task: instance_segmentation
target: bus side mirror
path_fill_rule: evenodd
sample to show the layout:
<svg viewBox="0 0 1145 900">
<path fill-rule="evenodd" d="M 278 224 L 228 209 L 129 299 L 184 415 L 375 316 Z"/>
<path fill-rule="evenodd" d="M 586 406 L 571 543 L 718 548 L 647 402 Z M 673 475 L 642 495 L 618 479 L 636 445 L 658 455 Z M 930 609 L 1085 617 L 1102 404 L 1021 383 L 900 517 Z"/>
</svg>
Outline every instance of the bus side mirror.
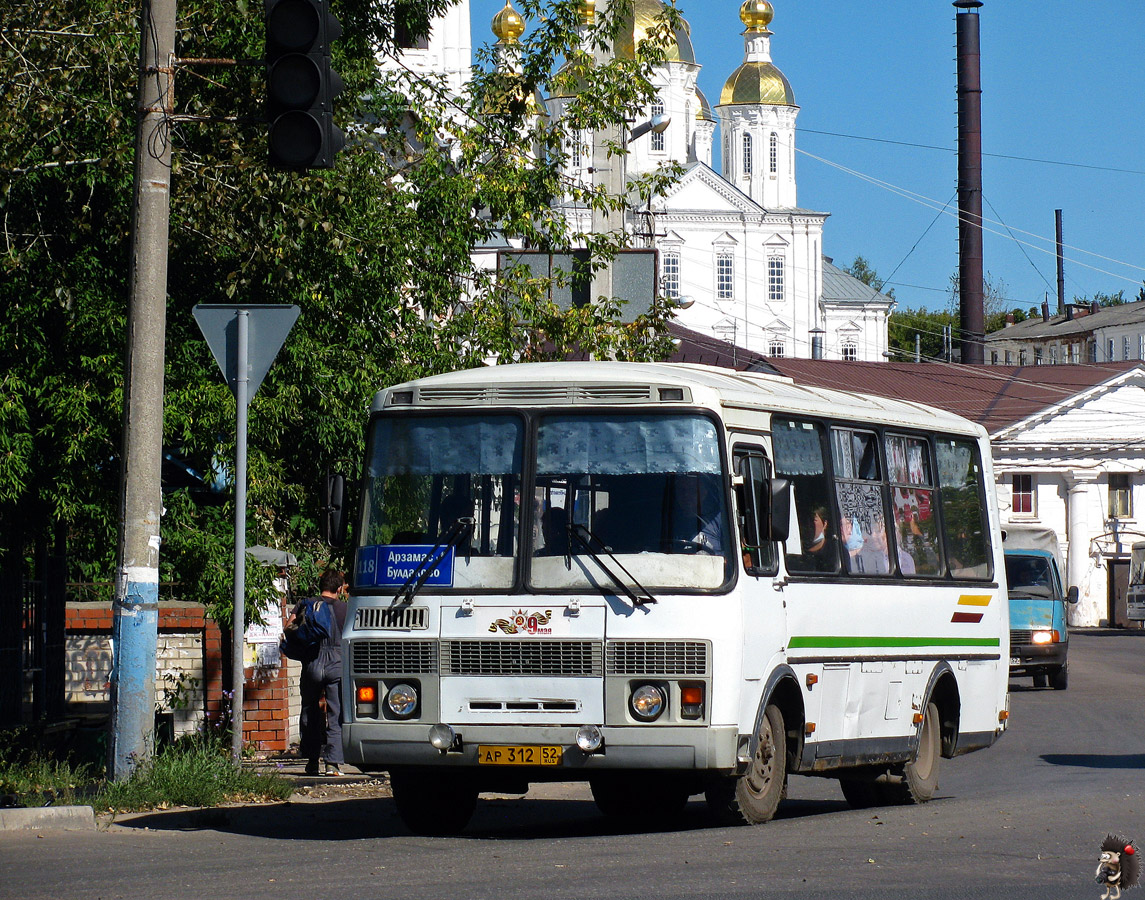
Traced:
<svg viewBox="0 0 1145 900">
<path fill-rule="evenodd" d="M 320 513 L 320 530 L 323 541 L 330 547 L 337 548 L 345 545 L 348 521 L 345 512 L 345 476 L 341 473 L 332 473 L 327 475 L 323 488 L 322 507 Z"/>
<path fill-rule="evenodd" d="M 1075 604 L 1078 602 L 1079 596 L 1079 588 L 1075 585 L 1068 588 L 1066 598 L 1068 603 Z"/>
<path fill-rule="evenodd" d="M 792 488 L 791 481 L 785 478 L 775 477 L 770 480 L 770 505 L 768 526 L 769 530 L 769 539 L 773 541 L 786 542 L 789 536 Z"/>
</svg>

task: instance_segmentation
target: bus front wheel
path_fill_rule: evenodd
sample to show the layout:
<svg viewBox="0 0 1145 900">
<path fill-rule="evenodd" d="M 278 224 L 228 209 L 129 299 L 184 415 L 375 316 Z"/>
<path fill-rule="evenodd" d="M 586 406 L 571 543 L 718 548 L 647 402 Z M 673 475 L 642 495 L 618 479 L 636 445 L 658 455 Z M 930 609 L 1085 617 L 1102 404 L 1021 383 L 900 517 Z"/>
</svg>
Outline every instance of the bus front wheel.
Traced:
<svg viewBox="0 0 1145 900">
<path fill-rule="evenodd" d="M 761 824 L 773 818 L 780 802 L 786 794 L 787 767 L 786 736 L 783 717 L 778 707 L 768 704 L 761 720 L 754 753 L 748 769 L 743 775 L 726 779 L 708 787 L 705 795 L 709 805 L 720 820 L 729 824 Z"/>
<path fill-rule="evenodd" d="M 407 827 L 416 834 L 430 836 L 454 835 L 463 830 L 470 820 L 476 808 L 478 792 L 475 782 L 463 773 L 444 771 L 425 772 L 396 770 L 389 773 L 393 797 L 399 815 Z"/>
</svg>

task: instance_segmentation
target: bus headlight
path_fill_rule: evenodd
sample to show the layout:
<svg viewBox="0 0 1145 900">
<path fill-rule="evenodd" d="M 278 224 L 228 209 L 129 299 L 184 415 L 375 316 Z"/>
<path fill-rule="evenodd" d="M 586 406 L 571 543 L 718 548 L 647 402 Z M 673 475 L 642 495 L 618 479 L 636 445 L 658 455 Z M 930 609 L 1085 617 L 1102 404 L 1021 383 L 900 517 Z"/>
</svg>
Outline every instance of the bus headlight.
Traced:
<svg viewBox="0 0 1145 900">
<path fill-rule="evenodd" d="M 658 718 L 666 706 L 664 693 L 660 687 L 650 684 L 644 684 L 633 690 L 630 700 L 630 708 L 634 716 L 643 721 L 650 722 Z"/>
<path fill-rule="evenodd" d="M 408 684 L 403 683 L 394 686 L 388 692 L 386 701 L 389 709 L 397 718 L 405 719 L 412 717 L 418 706 L 418 694 L 416 688 Z"/>
</svg>

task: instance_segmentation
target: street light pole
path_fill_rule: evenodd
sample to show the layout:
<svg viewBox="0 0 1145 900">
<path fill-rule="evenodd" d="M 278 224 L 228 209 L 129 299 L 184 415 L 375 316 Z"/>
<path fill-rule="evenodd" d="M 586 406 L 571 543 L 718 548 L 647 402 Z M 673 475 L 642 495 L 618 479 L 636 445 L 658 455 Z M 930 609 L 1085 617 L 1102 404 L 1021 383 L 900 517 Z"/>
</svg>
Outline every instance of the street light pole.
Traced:
<svg viewBox="0 0 1145 900">
<path fill-rule="evenodd" d="M 139 120 L 135 155 L 133 226 L 124 400 L 124 438 L 122 464 L 122 496 L 113 625 L 112 712 L 108 770 L 115 781 L 125 778 L 153 749 L 159 574 L 164 358 L 171 164 L 170 119 L 173 109 L 176 0 L 143 0 L 141 7 L 140 69 L 138 87 Z"/>
</svg>

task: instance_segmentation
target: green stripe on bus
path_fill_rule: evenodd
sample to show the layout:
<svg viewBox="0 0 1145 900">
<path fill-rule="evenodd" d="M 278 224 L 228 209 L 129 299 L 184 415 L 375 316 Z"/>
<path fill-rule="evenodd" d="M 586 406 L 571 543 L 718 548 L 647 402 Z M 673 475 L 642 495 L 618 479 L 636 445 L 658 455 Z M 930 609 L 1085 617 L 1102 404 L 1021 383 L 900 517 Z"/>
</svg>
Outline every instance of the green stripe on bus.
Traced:
<svg viewBox="0 0 1145 900">
<path fill-rule="evenodd" d="M 996 647 L 1000 646 L 999 638 L 942 637 L 839 636 L 805 636 L 791 638 L 788 649 L 803 648 L 919 647 L 932 646 L 955 646 Z"/>
</svg>

